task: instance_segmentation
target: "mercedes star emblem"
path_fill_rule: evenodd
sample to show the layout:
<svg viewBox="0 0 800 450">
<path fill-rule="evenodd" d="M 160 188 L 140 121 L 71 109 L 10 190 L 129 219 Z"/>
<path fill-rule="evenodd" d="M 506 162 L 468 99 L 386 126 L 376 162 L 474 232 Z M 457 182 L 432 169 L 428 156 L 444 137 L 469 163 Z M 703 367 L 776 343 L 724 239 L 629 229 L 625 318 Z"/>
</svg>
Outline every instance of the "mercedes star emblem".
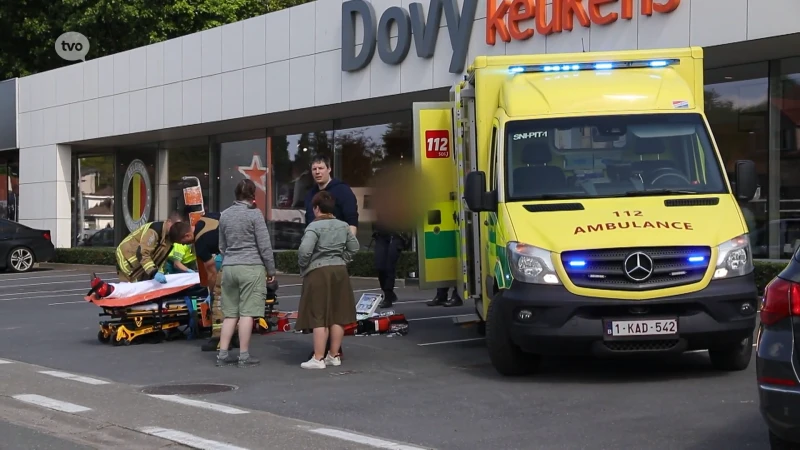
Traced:
<svg viewBox="0 0 800 450">
<path fill-rule="evenodd" d="M 642 282 L 648 279 L 653 272 L 654 266 L 653 260 L 647 255 L 641 252 L 635 252 L 627 257 L 624 262 L 624 270 L 626 275 L 634 282 Z"/>
</svg>

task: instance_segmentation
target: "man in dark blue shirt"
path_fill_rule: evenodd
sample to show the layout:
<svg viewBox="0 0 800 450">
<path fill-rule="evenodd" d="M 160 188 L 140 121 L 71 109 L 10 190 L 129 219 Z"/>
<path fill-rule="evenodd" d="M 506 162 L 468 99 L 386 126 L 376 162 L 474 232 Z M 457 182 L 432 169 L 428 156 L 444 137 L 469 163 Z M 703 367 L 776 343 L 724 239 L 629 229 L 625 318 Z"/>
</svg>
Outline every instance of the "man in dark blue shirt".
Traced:
<svg viewBox="0 0 800 450">
<path fill-rule="evenodd" d="M 330 161 L 325 155 L 316 155 L 312 161 L 311 168 L 311 174 L 316 184 L 310 189 L 305 198 L 305 207 L 306 209 L 305 220 L 306 225 L 312 222 L 315 218 L 312 206 L 312 197 L 322 190 L 328 191 L 335 198 L 335 205 L 334 216 L 338 219 L 347 223 L 350 225 L 350 231 L 356 236 L 359 215 L 357 200 L 350 186 L 338 179 L 332 178 Z"/>
</svg>

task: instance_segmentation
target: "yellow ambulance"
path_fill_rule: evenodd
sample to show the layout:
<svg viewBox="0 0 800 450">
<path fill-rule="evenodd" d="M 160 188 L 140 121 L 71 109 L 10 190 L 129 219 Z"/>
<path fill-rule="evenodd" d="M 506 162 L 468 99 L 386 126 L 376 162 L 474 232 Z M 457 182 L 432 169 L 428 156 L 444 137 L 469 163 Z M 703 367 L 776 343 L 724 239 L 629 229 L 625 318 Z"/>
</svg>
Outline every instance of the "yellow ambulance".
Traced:
<svg viewBox="0 0 800 450">
<path fill-rule="evenodd" d="M 600 356 L 709 350 L 711 364 L 719 370 L 743 370 L 750 364 L 758 298 L 748 231 L 739 203 L 754 198 L 757 176 L 753 161 L 736 161 L 729 178 L 704 113 L 703 49 L 691 48 L 562 54 L 477 57 L 463 80 L 451 88 L 450 101 L 414 104 L 415 162 L 425 182 L 430 203 L 417 231 L 421 289 L 457 286 L 464 299 L 474 299 L 476 317 L 495 369 L 506 376 L 534 372 L 542 356 L 572 354 Z"/>
</svg>

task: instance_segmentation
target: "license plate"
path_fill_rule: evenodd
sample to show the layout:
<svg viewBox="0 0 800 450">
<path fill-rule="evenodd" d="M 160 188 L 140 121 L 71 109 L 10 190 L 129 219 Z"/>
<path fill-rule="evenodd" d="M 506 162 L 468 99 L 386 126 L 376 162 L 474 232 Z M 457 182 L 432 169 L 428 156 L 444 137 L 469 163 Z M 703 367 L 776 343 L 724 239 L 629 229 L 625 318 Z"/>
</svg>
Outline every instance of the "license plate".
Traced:
<svg viewBox="0 0 800 450">
<path fill-rule="evenodd" d="M 665 335 L 676 335 L 678 332 L 678 323 L 677 319 L 656 319 L 654 320 L 635 320 L 625 321 L 623 320 L 606 322 L 606 337 L 612 337 L 644 336 Z"/>
</svg>

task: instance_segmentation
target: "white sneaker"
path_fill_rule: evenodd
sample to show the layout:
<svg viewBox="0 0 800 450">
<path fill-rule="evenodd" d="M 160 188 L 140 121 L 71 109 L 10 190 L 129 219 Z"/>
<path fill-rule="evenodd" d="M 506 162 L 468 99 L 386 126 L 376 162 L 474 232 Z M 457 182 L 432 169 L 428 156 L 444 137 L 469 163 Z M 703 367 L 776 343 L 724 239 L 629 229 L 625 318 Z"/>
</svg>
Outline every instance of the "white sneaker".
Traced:
<svg viewBox="0 0 800 450">
<path fill-rule="evenodd" d="M 309 360 L 301 364 L 301 367 L 305 369 L 325 369 L 326 367 L 324 360 L 317 360 L 312 356 Z"/>
<path fill-rule="evenodd" d="M 334 357 L 329 353 L 328 353 L 324 360 L 324 363 L 328 366 L 340 366 L 341 364 L 341 360 L 339 356 Z"/>
</svg>

